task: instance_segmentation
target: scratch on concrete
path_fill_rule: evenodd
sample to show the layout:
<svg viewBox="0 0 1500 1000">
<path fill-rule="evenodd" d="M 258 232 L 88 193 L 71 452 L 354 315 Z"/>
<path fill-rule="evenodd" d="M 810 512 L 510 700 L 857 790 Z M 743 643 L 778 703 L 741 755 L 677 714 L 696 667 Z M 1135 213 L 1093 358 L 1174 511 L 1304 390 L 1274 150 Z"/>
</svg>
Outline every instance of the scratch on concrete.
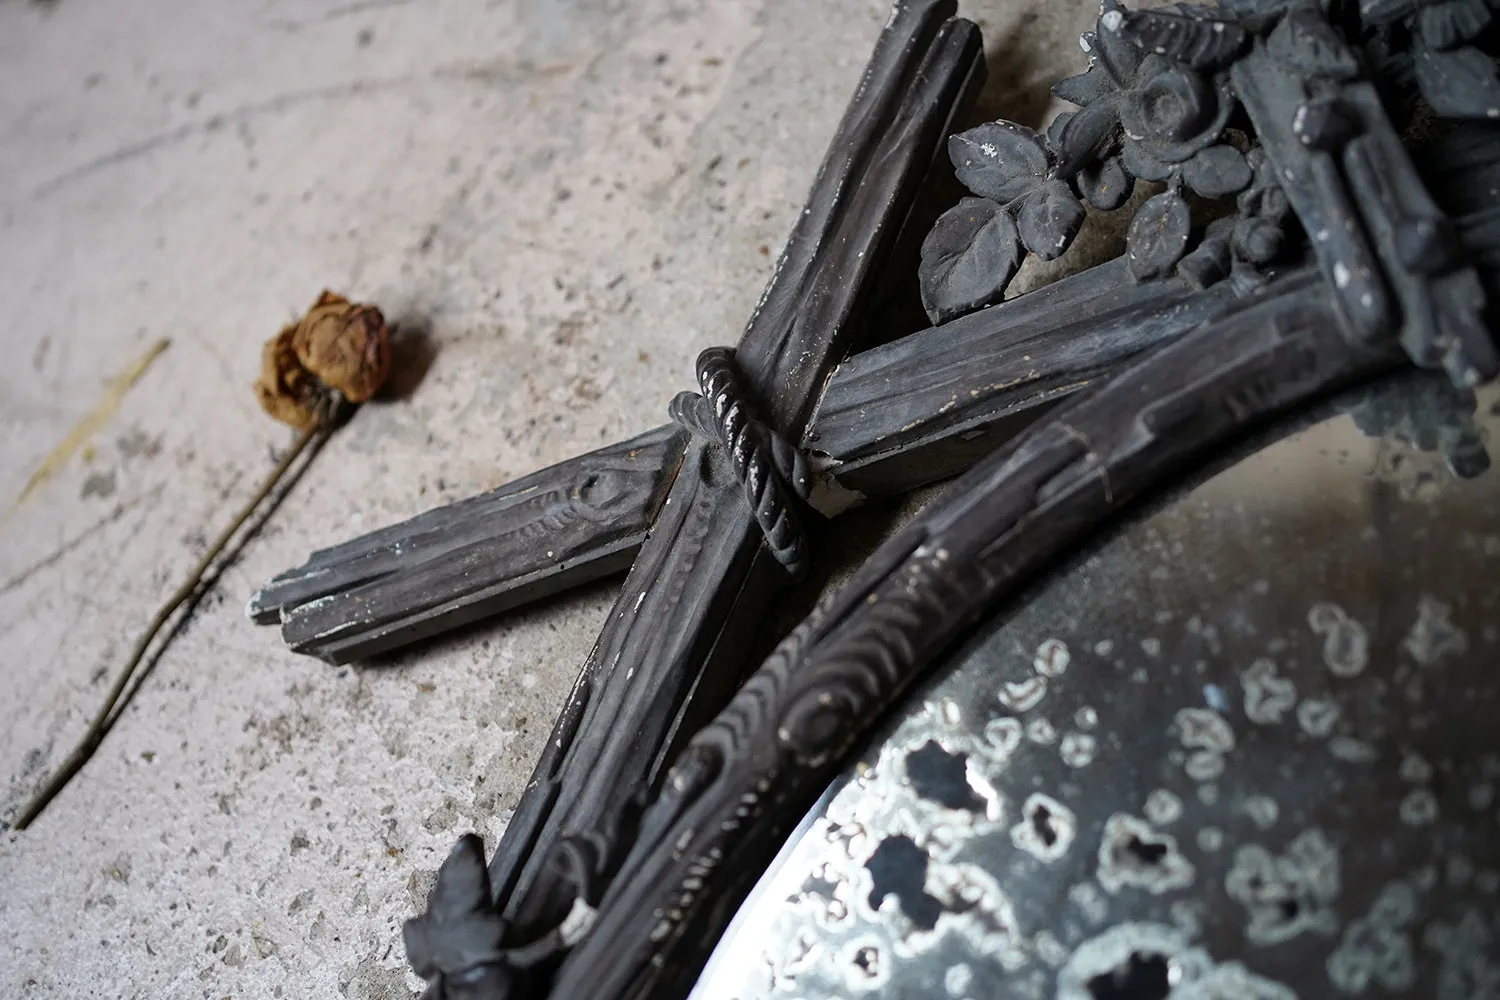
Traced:
<svg viewBox="0 0 1500 1000">
<path fill-rule="evenodd" d="M 42 461 L 6 512 L 6 518 L 26 501 L 32 494 L 58 471 L 79 448 L 108 424 L 129 392 L 145 373 L 153 362 L 169 346 L 169 340 L 163 338 L 158 340 L 124 369 L 106 382 L 102 396 L 92 411 L 82 419 Z"/>
</svg>

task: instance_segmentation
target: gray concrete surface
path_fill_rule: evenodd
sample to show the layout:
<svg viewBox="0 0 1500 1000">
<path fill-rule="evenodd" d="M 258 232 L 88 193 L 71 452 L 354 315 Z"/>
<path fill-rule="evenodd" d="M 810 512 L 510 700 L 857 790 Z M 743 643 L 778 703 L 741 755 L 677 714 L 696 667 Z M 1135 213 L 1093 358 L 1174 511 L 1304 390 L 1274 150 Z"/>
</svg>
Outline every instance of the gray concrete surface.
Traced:
<svg viewBox="0 0 1500 1000">
<path fill-rule="evenodd" d="M 259 413 L 250 391 L 260 343 L 328 287 L 372 303 L 425 337 L 431 367 L 402 399 L 367 406 L 334 440 L 169 650 L 94 761 L 30 832 L 0 835 L 0 997 L 407 997 L 417 983 L 405 970 L 399 931 L 458 832 L 497 836 L 614 593 L 606 584 L 368 668 L 337 670 L 290 654 L 240 614 L 250 589 L 311 550 L 658 423 L 700 348 L 737 339 L 887 11 L 886 0 L 194 0 L 0 0 L 0 505 L 0 818 L 13 817 L 34 787 L 70 750 L 139 629 L 291 436 Z M 1045 81 L 1081 66 L 1076 40 L 1093 0 L 987 0 L 963 5 L 986 28 L 993 70 L 986 108 L 1034 124 L 1048 113 Z M 161 336 L 172 342 L 82 450 L 17 504 L 36 466 L 100 400 L 106 382 Z"/>
</svg>

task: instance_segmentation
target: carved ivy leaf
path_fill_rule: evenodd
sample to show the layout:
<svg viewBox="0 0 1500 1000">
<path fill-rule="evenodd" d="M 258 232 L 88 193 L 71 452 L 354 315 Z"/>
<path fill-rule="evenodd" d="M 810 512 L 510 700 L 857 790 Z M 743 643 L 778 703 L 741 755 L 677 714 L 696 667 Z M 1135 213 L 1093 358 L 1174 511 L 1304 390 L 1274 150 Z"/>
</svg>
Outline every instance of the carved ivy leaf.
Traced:
<svg viewBox="0 0 1500 1000">
<path fill-rule="evenodd" d="M 1155 53 L 1196 70 L 1214 69 L 1230 63 L 1243 47 L 1248 37 L 1244 29 L 1237 22 L 1212 18 L 1202 11 L 1186 8 L 1181 12 L 1156 10 L 1124 12 L 1120 35 L 1144 53 Z"/>
<path fill-rule="evenodd" d="M 923 304 L 931 322 L 937 324 L 999 300 L 1019 265 L 1020 251 L 1016 222 L 1004 208 L 992 200 L 983 198 L 965 198 L 958 205 L 941 216 L 922 244 L 919 280 Z"/>
<path fill-rule="evenodd" d="M 1078 232 L 1085 215 L 1085 209 L 1064 181 L 1050 180 L 1027 196 L 1021 205 L 1018 220 L 1019 237 L 1026 248 L 1043 260 L 1052 261 L 1064 253 Z"/>
<path fill-rule="evenodd" d="M 1004 203 L 1022 196 L 1035 187 L 1048 172 L 1051 163 L 1043 140 L 1034 130 L 1011 122 L 999 121 L 985 124 L 950 137 L 948 147 L 958 180 L 975 195 Z"/>
<path fill-rule="evenodd" d="M 1133 189 L 1134 179 L 1124 168 L 1119 157 L 1114 156 L 1097 163 L 1089 165 L 1080 170 L 1075 179 L 1080 192 L 1089 205 L 1104 211 L 1113 211 L 1125 203 Z"/>
<path fill-rule="evenodd" d="M 1444 52 L 1419 47 L 1415 53 L 1416 80 L 1423 96 L 1437 115 L 1455 118 L 1480 119 L 1500 117 L 1500 80 L 1496 80 L 1495 63 L 1487 54 L 1475 48 L 1467 46 Z"/>
<path fill-rule="evenodd" d="M 1176 191 L 1167 191 L 1148 199 L 1136 214 L 1127 232 L 1126 243 L 1128 266 L 1136 280 L 1147 280 L 1167 275 L 1184 255 L 1190 232 L 1190 212 L 1186 202 Z"/>
<path fill-rule="evenodd" d="M 1236 193 L 1248 187 L 1252 180 L 1253 172 L 1245 157 L 1234 147 L 1227 145 L 1215 145 L 1201 151 L 1183 166 L 1183 179 L 1194 192 L 1205 198 L 1222 198 Z"/>
<path fill-rule="evenodd" d="M 1072 114 L 1063 127 L 1057 139 L 1058 161 L 1058 175 L 1065 178 L 1071 177 L 1090 162 L 1108 156 L 1119 144 L 1121 132 L 1118 98 L 1113 95 L 1097 101 Z"/>
<path fill-rule="evenodd" d="M 440 973 L 449 975 L 499 958 L 504 922 L 493 908 L 482 840 L 469 833 L 461 838 L 440 868 L 436 883 L 428 898 L 426 913 L 406 923 L 403 933 L 409 959 L 418 974 L 429 979 Z"/>
<path fill-rule="evenodd" d="M 1415 27 L 1428 47 L 1440 50 L 1452 49 L 1477 37 L 1488 27 L 1491 19 L 1491 12 L 1485 0 L 1446 0 L 1421 8 L 1417 13 Z"/>
<path fill-rule="evenodd" d="M 1051 93 L 1059 99 L 1081 107 L 1086 106 L 1118 90 L 1115 83 L 1099 62 L 1094 61 L 1084 73 L 1065 78 L 1052 86 Z M 1094 45 L 1092 33 L 1082 36 L 1081 40 L 1086 47 Z"/>
</svg>

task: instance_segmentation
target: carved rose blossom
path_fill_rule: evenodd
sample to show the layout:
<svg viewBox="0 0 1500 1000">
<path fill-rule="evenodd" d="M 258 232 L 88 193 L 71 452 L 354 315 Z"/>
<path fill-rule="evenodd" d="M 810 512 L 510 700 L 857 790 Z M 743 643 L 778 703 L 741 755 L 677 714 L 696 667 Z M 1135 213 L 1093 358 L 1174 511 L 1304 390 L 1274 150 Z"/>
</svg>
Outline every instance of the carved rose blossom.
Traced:
<svg viewBox="0 0 1500 1000">
<path fill-rule="evenodd" d="M 1055 132 L 1064 175 L 1076 176 L 1081 192 L 1096 208 L 1113 209 L 1124 201 L 1118 182 L 1096 195 L 1100 177 L 1116 177 L 1120 172 L 1144 180 L 1165 181 L 1179 176 L 1205 197 L 1219 197 L 1245 186 L 1250 176 L 1236 150 L 1217 145 L 1236 103 L 1226 78 L 1216 72 L 1245 45 L 1245 31 L 1235 22 L 1211 18 L 1204 9 L 1185 5 L 1144 12 L 1130 12 L 1111 0 L 1107 0 L 1094 32 L 1083 35 L 1082 44 L 1091 57 L 1088 71 L 1054 86 L 1053 94 L 1082 108 L 1068 115 Z M 1190 168 L 1191 161 L 1210 150 L 1215 152 Z"/>
<path fill-rule="evenodd" d="M 1225 88 L 1180 65 L 1153 54 L 1143 61 L 1134 83 L 1124 94 L 1119 106 L 1120 119 L 1124 130 L 1124 158 L 1126 164 L 1150 165 L 1147 173 L 1131 172 L 1145 179 L 1164 179 L 1171 169 L 1158 164 L 1181 164 L 1215 143 L 1223 132 L 1233 106 L 1233 98 Z"/>
</svg>

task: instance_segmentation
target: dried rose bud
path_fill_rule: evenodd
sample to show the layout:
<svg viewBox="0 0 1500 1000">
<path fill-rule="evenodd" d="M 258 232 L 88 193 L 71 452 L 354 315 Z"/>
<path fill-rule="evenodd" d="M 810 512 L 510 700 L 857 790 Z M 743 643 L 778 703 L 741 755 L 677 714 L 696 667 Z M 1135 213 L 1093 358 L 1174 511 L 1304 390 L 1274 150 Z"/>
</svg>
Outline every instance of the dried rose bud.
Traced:
<svg viewBox="0 0 1500 1000">
<path fill-rule="evenodd" d="M 379 308 L 355 304 L 326 290 L 298 325 L 293 341 L 298 361 L 327 387 L 341 393 L 349 402 L 360 403 L 372 397 L 389 373 L 389 338 L 385 322 Z"/>
<path fill-rule="evenodd" d="M 263 409 L 274 418 L 302 430 L 317 423 L 336 394 L 356 404 L 372 397 L 390 372 L 389 334 L 382 315 L 376 307 L 351 303 L 341 296 L 325 290 L 301 321 L 284 328 L 263 347 L 261 374 L 254 387 Z"/>
<path fill-rule="evenodd" d="M 319 388 L 312 377 L 301 365 L 291 344 L 297 326 L 289 325 L 263 346 L 261 373 L 254 387 L 261 406 L 274 419 L 303 430 L 318 420 Z"/>
</svg>

